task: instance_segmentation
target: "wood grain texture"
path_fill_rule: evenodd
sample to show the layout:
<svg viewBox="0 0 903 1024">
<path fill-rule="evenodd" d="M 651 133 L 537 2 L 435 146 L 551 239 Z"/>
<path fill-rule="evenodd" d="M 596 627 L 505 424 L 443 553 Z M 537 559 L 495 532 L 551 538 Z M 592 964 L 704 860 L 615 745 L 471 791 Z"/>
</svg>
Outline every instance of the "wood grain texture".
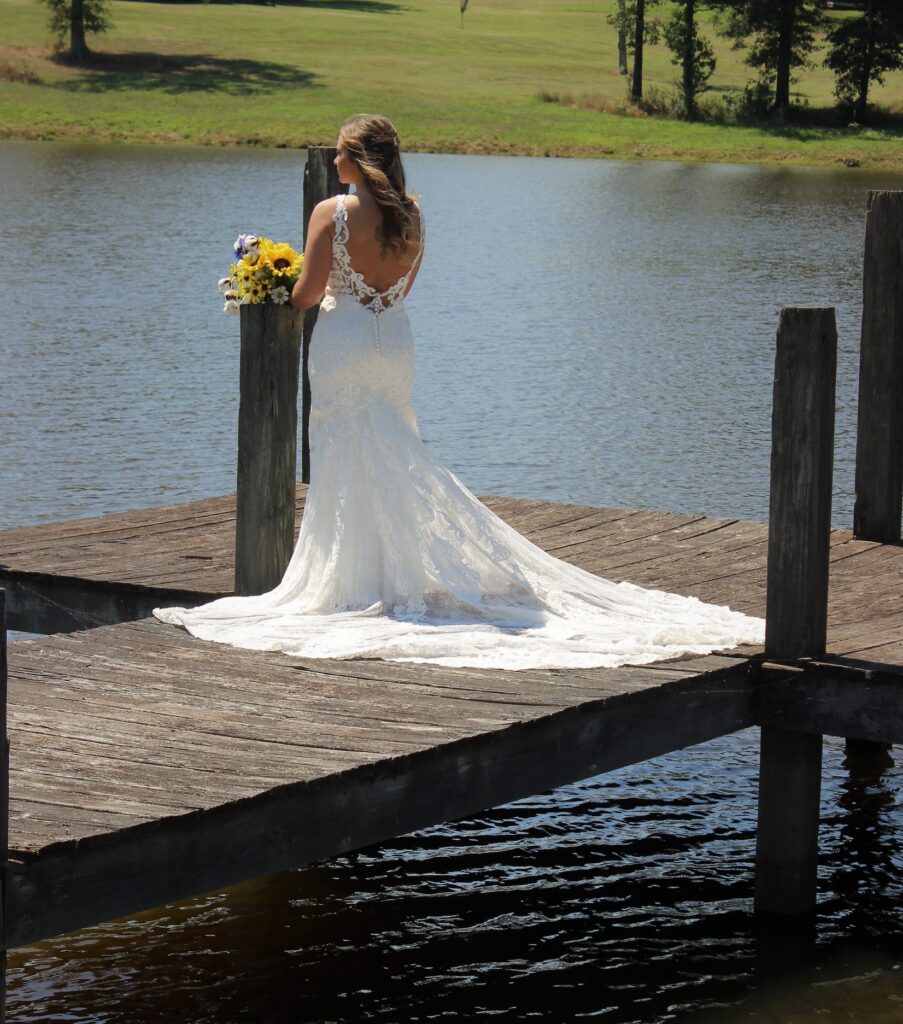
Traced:
<svg viewBox="0 0 903 1024">
<path fill-rule="evenodd" d="M 781 311 L 777 330 L 773 408 L 765 651 L 775 658 L 789 659 L 824 654 L 826 641 L 831 500 L 832 492 L 837 338 L 834 309 L 786 308 Z"/>
<path fill-rule="evenodd" d="M 143 618 L 14 645 L 9 714 L 14 745 L 10 778 L 12 845 L 16 855 L 13 941 L 24 941 L 348 849 L 545 789 L 754 723 L 803 734 L 812 729 L 880 739 L 897 735 L 897 690 L 888 682 L 875 689 L 829 684 L 824 700 L 807 702 L 803 689 L 765 701 L 762 688 L 779 684 L 756 668 L 754 648 L 636 668 L 505 672 L 359 660 L 301 659 L 210 644 L 154 619 Z M 78 593 L 101 595 L 112 618 L 142 596 L 163 605 L 203 601 L 229 592 L 235 496 L 0 533 L 1 571 L 48 602 L 66 586 L 75 616 L 88 615 Z M 761 615 L 765 606 L 766 524 L 633 509 L 604 509 L 487 495 L 486 504 L 536 543 L 604 576 L 716 600 Z M 844 663 L 844 672 L 885 659 L 880 671 L 903 673 L 903 592 L 900 548 L 855 539 L 850 531 L 832 529 L 828 640 L 835 656 L 858 652 Z M 259 849 L 238 849 L 248 834 L 264 837 Z M 296 487 L 295 514 L 300 520 L 306 488 Z M 72 566 L 71 577 L 53 573 L 56 565 Z"/>
<path fill-rule="evenodd" d="M 293 551 L 295 532 L 297 397 L 302 322 L 302 314 L 289 304 L 266 303 L 240 306 L 240 398 L 238 428 L 237 503 L 235 534 L 235 592 L 239 594 L 259 594 L 274 588 L 281 579 Z"/>
<path fill-rule="evenodd" d="M 830 735 L 890 743 L 903 743 L 903 674 L 883 670 L 878 666 L 852 662 L 848 659 L 825 659 L 807 665 L 806 670 L 789 675 L 776 669 L 766 674 L 767 685 L 757 692 L 756 719 L 761 726 L 807 733 Z"/>
<path fill-rule="evenodd" d="M 148 617 L 153 607 L 172 605 L 192 606 L 232 592 L 235 495 L 174 506 L 0 532 L 0 586 L 6 586 L 9 626 L 29 631 L 60 632 Z M 481 500 L 529 539 L 565 560 L 610 579 L 691 595 L 757 615 L 764 615 L 768 534 L 767 523 L 675 515 L 651 510 L 609 509 L 486 495 Z M 850 530 L 830 530 L 830 577 L 827 646 L 833 654 L 845 654 L 883 643 L 888 663 L 903 665 L 903 572 L 903 548 L 855 538 Z M 303 510 L 306 486 L 298 484 L 295 499 L 296 535 Z"/>
<path fill-rule="evenodd" d="M 857 537 L 890 543 L 901 540 L 901 501 L 903 497 L 903 191 L 873 191 L 868 194 L 863 275 L 863 309 L 861 335 L 855 488 L 854 529 Z"/>
<path fill-rule="evenodd" d="M 760 762 L 756 860 L 755 910 L 759 914 L 796 917 L 814 911 L 816 899 L 819 805 L 822 755 L 822 735 L 762 725 L 760 737 Z"/>
<path fill-rule="evenodd" d="M 351 849 L 523 797 L 747 726 L 753 721 L 755 675 L 745 658 L 727 656 L 675 659 L 652 667 L 508 672 L 370 661 L 329 662 L 205 643 L 154 619 L 15 644 L 11 656 L 12 828 L 17 863 L 11 879 L 10 943 L 17 944 Z"/>
</svg>

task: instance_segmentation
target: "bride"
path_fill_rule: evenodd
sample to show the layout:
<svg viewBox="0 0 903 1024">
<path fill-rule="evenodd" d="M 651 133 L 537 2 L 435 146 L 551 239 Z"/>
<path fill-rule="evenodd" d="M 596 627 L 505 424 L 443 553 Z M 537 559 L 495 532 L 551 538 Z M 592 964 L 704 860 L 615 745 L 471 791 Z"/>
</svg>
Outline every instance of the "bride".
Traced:
<svg viewBox="0 0 903 1024">
<path fill-rule="evenodd" d="M 298 309 L 321 304 L 308 355 L 312 400 L 310 423 L 311 479 L 297 542 L 283 578 L 276 588 L 262 595 L 225 597 L 195 608 L 155 608 L 152 614 L 208 641 L 311 658 L 368 658 L 509 669 L 632 665 L 764 641 L 764 621 L 689 597 L 608 581 L 547 554 L 497 517 L 433 456 L 420 438 L 411 403 L 414 368 L 414 343 L 404 301 L 416 278 L 424 253 L 425 219 L 421 204 L 407 193 L 397 132 L 385 117 L 358 114 L 341 125 L 335 162 L 341 183 L 355 186 L 355 193 L 325 199 L 312 211 L 302 272 L 290 299 Z"/>
</svg>

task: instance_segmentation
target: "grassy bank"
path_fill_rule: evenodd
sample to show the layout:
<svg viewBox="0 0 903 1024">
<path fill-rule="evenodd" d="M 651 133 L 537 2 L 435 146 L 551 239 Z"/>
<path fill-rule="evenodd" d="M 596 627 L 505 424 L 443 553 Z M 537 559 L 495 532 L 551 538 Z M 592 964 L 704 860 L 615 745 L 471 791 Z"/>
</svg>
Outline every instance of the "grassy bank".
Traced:
<svg viewBox="0 0 903 1024">
<path fill-rule="evenodd" d="M 624 97 L 625 81 L 617 72 L 615 35 L 605 19 L 615 0 L 569 3 L 558 0 L 473 0 L 461 27 L 457 0 L 315 0 L 275 6 L 146 3 L 112 0 L 114 31 L 88 40 L 100 54 L 94 67 L 71 69 L 51 60 L 45 8 L 35 0 L 3 0 L 4 33 L 0 48 L 0 136 L 41 139 L 96 139 L 299 147 L 334 142 L 338 124 L 350 113 L 376 110 L 393 118 L 409 151 L 666 158 L 903 168 L 903 133 L 898 129 L 801 126 L 752 127 L 686 123 L 662 118 L 608 113 Z M 751 74 L 724 40 L 716 41 L 719 65 L 712 83 L 717 92 L 741 86 Z M 646 51 L 646 88 L 671 91 L 676 73 L 667 50 L 659 45 Z M 832 77 L 823 69 L 808 73 L 798 87 L 799 98 L 816 107 L 832 104 Z M 874 95 L 875 102 L 903 111 L 903 73 L 895 73 Z"/>
</svg>

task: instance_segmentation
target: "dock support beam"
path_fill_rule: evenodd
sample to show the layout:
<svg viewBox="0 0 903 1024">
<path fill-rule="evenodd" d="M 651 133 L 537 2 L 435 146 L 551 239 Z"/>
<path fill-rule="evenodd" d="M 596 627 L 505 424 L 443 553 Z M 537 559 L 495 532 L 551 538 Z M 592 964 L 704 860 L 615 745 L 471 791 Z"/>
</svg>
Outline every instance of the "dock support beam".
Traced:
<svg viewBox="0 0 903 1024">
<path fill-rule="evenodd" d="M 321 201 L 334 195 L 348 192 L 348 186 L 340 183 L 334 162 L 337 152 L 336 147 L 309 147 L 303 177 L 303 242 L 306 249 L 308 226 L 313 209 Z M 315 305 L 304 312 L 301 362 L 302 370 L 302 482 L 310 483 L 309 423 L 311 404 L 311 392 L 308 365 L 309 350 L 312 333 L 318 317 L 319 306 Z"/>
<path fill-rule="evenodd" d="M 824 654 L 826 642 L 829 544 L 832 485 L 837 339 L 834 308 L 784 308 L 779 318 L 774 381 L 765 650 L 768 657 L 782 662 Z M 761 743 L 756 867 L 755 910 L 761 914 L 801 915 L 815 910 L 817 846 L 822 747 L 822 736 L 769 727 L 761 729 Z"/>
</svg>

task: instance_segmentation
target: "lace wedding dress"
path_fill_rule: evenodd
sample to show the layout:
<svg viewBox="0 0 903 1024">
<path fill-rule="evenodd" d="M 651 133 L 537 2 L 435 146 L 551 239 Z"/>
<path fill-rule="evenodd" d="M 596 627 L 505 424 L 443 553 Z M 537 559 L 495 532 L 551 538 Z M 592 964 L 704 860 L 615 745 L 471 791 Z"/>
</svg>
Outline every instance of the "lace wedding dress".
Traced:
<svg viewBox="0 0 903 1024">
<path fill-rule="evenodd" d="M 313 398 L 310 422 L 311 480 L 296 546 L 281 583 L 263 595 L 225 597 L 196 608 L 155 608 L 154 615 L 205 640 L 311 658 L 368 658 L 511 669 L 606 666 L 647 663 L 689 652 L 700 654 L 764 640 L 764 621 L 687 597 L 605 580 L 545 553 L 496 516 L 438 461 L 420 438 L 411 403 L 415 347 L 402 296 L 411 271 L 386 292 L 376 292 L 351 265 L 347 249 L 348 227 L 344 196 L 339 196 L 334 217 L 333 264 L 310 347 L 309 368 Z M 422 228 L 417 261 L 421 258 L 425 233 Z"/>
</svg>

